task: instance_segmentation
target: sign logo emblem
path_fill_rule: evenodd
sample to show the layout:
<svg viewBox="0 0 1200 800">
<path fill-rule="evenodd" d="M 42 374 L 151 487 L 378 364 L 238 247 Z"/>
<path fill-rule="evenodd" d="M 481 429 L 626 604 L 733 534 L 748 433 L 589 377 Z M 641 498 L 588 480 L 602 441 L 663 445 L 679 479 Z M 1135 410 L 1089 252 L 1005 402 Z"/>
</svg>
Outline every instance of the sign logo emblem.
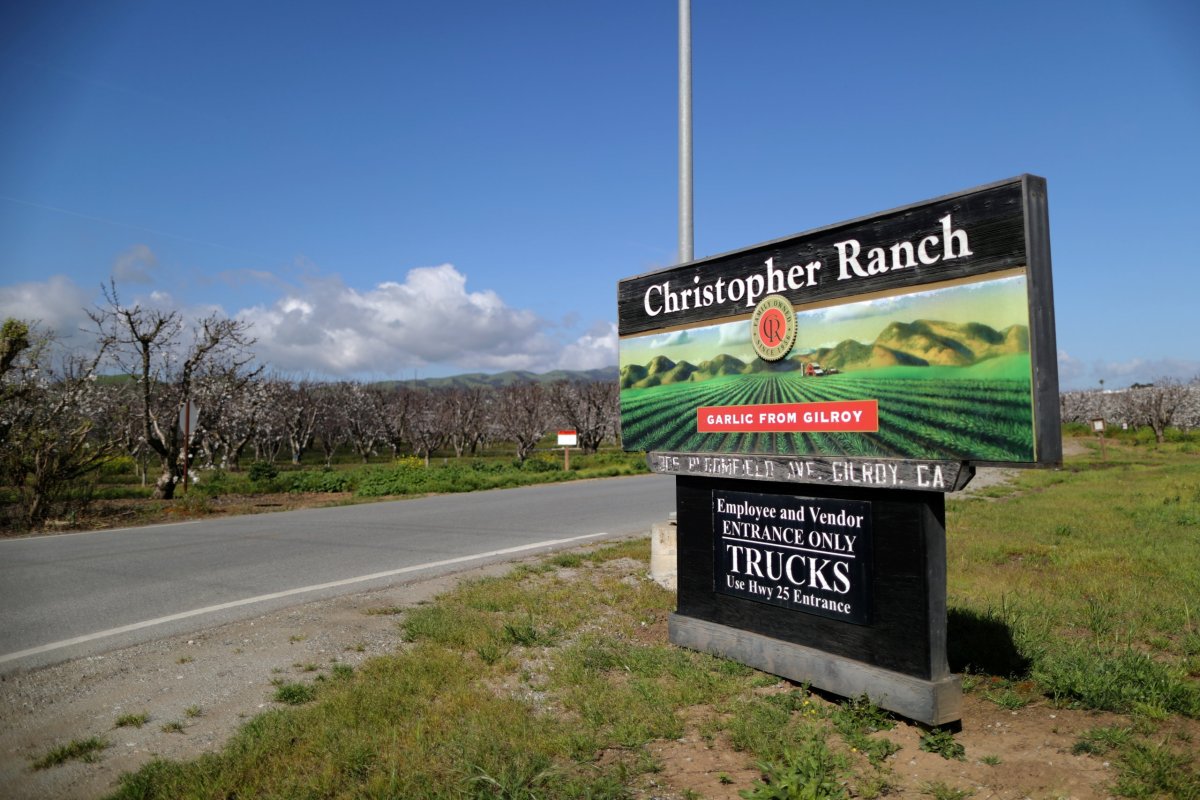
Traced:
<svg viewBox="0 0 1200 800">
<path fill-rule="evenodd" d="M 785 358 L 791 351 L 797 335 L 797 324 L 794 310 L 790 302 L 781 295 L 769 295 L 758 302 L 751 318 L 751 341 L 756 354 L 765 361 L 772 362 Z"/>
</svg>

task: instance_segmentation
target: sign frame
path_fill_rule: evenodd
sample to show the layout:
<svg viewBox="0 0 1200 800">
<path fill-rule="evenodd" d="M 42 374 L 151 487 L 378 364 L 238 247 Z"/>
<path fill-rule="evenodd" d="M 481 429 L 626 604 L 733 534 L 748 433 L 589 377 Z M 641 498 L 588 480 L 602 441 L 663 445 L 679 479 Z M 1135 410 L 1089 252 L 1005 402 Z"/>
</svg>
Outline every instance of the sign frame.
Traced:
<svg viewBox="0 0 1200 800">
<path fill-rule="evenodd" d="M 966 283 L 993 283 L 1018 274 L 1024 284 L 1028 339 L 1028 433 L 1019 453 L 973 450 L 872 456 L 906 462 L 959 462 L 975 466 L 1048 467 L 1061 465 L 1061 433 L 1058 412 L 1058 381 L 1046 183 L 1043 177 L 1024 175 L 625 279 L 618 284 L 618 331 L 624 352 L 641 337 L 679 333 L 750 318 L 758 302 L 777 295 L 799 308 L 821 309 L 883 296 L 904 296 Z M 763 435 L 749 448 L 736 442 L 728 449 L 692 449 L 687 446 L 663 446 L 662 438 L 640 434 L 623 390 L 622 424 L 625 449 L 707 456 L 762 457 L 788 461 L 788 447 L 763 446 Z M 810 451 L 798 454 L 803 461 L 837 461 L 855 457 L 845 452 Z M 873 273 L 866 254 L 892 261 L 892 267 Z M 771 365 L 751 360 L 743 369 L 764 371 Z M 626 358 L 622 358 L 622 388 L 633 386 L 626 373 Z M 911 250 L 915 263 L 906 263 Z"/>
</svg>

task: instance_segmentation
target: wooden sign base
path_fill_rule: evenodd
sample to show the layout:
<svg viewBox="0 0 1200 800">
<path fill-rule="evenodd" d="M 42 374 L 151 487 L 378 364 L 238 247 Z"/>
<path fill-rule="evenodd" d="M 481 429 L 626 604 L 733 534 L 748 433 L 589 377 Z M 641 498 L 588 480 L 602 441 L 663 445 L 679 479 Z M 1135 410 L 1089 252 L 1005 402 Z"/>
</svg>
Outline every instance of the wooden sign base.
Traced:
<svg viewBox="0 0 1200 800">
<path fill-rule="evenodd" d="M 948 724 L 961 719 L 962 694 L 960 677 L 952 674 L 938 680 L 926 680 L 874 667 L 855 660 L 833 655 L 819 650 L 730 627 L 674 614 L 669 619 L 669 640 L 677 645 L 731 659 L 763 671 L 848 698 L 867 696 L 878 706 L 910 719 L 932 725 Z"/>
<path fill-rule="evenodd" d="M 947 724 L 961 719 L 961 680 L 949 671 L 946 653 L 946 572 L 944 495 L 939 492 L 781 485 L 777 483 L 677 476 L 678 605 L 669 622 L 670 642 L 735 660 L 765 671 L 847 697 L 866 695 L 880 707 L 929 725 Z M 869 558 L 866 573 L 851 570 L 855 559 Z"/>
</svg>

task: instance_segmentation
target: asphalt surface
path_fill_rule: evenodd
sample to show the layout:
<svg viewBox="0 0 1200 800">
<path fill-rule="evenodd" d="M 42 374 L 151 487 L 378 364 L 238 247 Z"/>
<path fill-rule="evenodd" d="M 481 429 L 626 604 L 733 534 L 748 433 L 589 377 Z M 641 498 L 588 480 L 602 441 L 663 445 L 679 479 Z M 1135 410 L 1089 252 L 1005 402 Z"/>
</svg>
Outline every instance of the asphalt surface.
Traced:
<svg viewBox="0 0 1200 800">
<path fill-rule="evenodd" d="M 603 539 L 644 533 L 674 510 L 674 479 L 654 475 L 569 483 L 350 506 L 206 520 L 169 525 L 0 541 L 0 674 L 41 666 L 263 613 L 300 602 L 381 587 Z"/>
</svg>

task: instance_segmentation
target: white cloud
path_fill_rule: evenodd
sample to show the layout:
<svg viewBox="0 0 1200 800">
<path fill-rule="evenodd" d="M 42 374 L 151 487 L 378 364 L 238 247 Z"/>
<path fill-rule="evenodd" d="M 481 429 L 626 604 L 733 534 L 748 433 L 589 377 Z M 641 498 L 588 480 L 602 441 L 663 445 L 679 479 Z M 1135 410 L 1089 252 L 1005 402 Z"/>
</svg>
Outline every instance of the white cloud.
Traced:
<svg viewBox="0 0 1200 800">
<path fill-rule="evenodd" d="M 112 277 L 119 284 L 151 284 L 155 280 L 151 273 L 158 265 L 157 257 L 147 245 L 137 244 L 117 256 L 114 262 L 112 270 Z"/>
<path fill-rule="evenodd" d="M 1200 375 L 1200 361 L 1170 358 L 1166 359 L 1149 359 L 1136 358 L 1123 362 L 1097 362 L 1093 365 L 1092 372 L 1097 381 L 1104 377 L 1106 387 L 1116 388 L 1137 383 L 1151 383 L 1163 377 L 1172 377 L 1185 381 Z"/>
<path fill-rule="evenodd" d="M 1089 364 L 1073 357 L 1065 351 L 1060 350 L 1058 354 L 1059 380 L 1061 390 L 1096 389 L 1103 379 L 1105 388 L 1114 389 L 1124 388 L 1135 383 L 1152 383 L 1164 377 L 1171 377 L 1185 382 L 1200 375 L 1200 361 L 1174 358 L 1156 359 L 1135 358 L 1125 361 L 1096 361 Z"/>
<path fill-rule="evenodd" d="M 11 317 L 37 323 L 42 331 L 55 333 L 61 342 L 74 347 L 81 347 L 94 343 L 94 335 L 86 332 L 93 327 L 86 313 L 93 303 L 93 295 L 83 289 L 67 276 L 57 275 L 44 282 L 28 282 L 0 287 L 0 319 Z"/>
<path fill-rule="evenodd" d="M 846 303 L 801 312 L 798 316 L 802 317 L 804 325 L 827 324 L 850 320 L 858 320 L 875 317 L 891 317 L 914 305 L 916 298 L 911 295 L 900 295 L 891 297 L 877 298 L 871 300 Z"/>
<path fill-rule="evenodd" d="M 618 356 L 618 339 L 617 328 L 614 323 L 604 323 L 565 347 L 558 360 L 558 368 L 568 370 L 578 370 L 597 369 L 617 364 Z"/>
<path fill-rule="evenodd" d="M 469 291 L 466 277 L 450 264 L 410 270 L 402 281 L 388 281 L 367 289 L 348 287 L 339 277 L 308 275 L 297 284 L 274 283 L 280 289 L 275 301 L 234 311 L 231 315 L 250 323 L 258 360 L 282 372 L 311 374 L 330 378 L 353 377 L 373 378 L 475 371 L 589 369 L 617 364 L 617 331 L 613 322 L 600 323 L 581 335 L 569 334 L 568 320 L 558 323 L 543 319 L 530 311 L 509 306 L 495 290 Z M 96 342 L 86 310 L 102 299 L 98 290 L 88 293 L 69 278 L 58 275 L 47 281 L 0 286 L 0 318 L 11 316 L 39 322 L 43 330 L 53 329 L 72 346 L 88 348 Z M 121 294 L 122 302 L 180 312 L 187 323 L 214 312 L 230 313 L 213 305 L 186 305 L 168 291 L 146 287 L 144 294 Z"/>
<path fill-rule="evenodd" d="M 739 322 L 735 323 L 730 323 L 719 326 L 718 344 L 722 347 L 745 345 L 749 345 L 751 340 L 751 325 L 745 322 Z"/>
<path fill-rule="evenodd" d="M 1060 388 L 1065 389 L 1090 388 L 1087 386 L 1091 378 L 1088 366 L 1065 351 L 1059 349 L 1057 358 Z"/>
<path fill-rule="evenodd" d="M 661 336 L 660 346 L 666 348 L 684 346 L 693 342 L 693 336 L 686 330 L 680 330 L 667 333 Z"/>
<path fill-rule="evenodd" d="M 241 311 L 237 316 L 253 324 L 260 357 L 279 370 L 318 373 L 334 376 L 367 375 L 399 375 L 415 369 L 438 366 L 467 370 L 550 369 L 572 358 L 592 364 L 606 355 L 608 365 L 616 362 L 615 334 L 591 332 L 565 347 L 547 333 L 550 324 L 530 311 L 512 308 L 493 290 L 468 291 L 466 277 L 450 264 L 409 270 L 403 282 L 387 281 L 365 291 L 347 286 L 337 277 L 307 278 L 270 306 L 257 306 Z"/>
</svg>

